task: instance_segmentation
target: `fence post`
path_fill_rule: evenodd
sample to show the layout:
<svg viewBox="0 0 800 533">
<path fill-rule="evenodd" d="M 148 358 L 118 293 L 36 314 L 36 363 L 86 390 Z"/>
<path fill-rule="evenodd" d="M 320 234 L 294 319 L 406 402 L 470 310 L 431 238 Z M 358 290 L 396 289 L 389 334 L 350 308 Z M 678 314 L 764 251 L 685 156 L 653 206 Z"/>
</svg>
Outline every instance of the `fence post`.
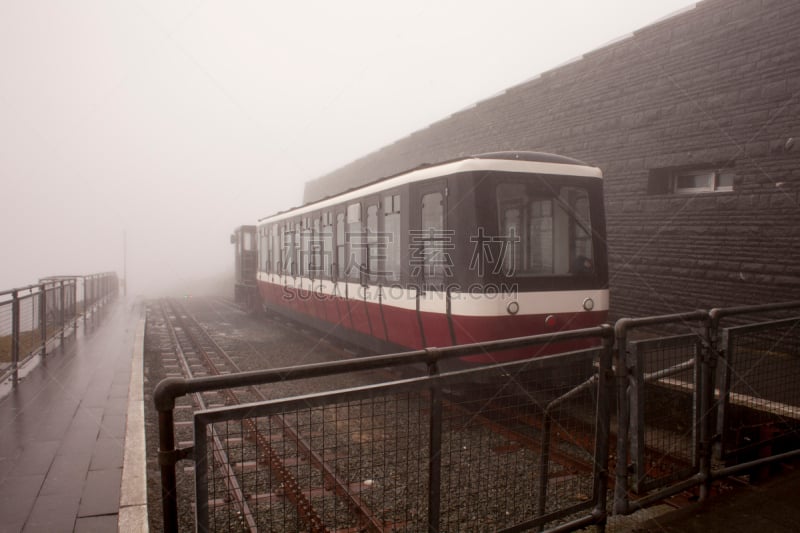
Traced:
<svg viewBox="0 0 800 533">
<path fill-rule="evenodd" d="M 73 330 L 73 334 L 77 335 L 77 278 L 73 278 L 71 282 L 71 289 L 70 289 L 72 308 Z"/>
<path fill-rule="evenodd" d="M 173 410 L 167 411 L 159 411 L 158 415 L 160 444 L 159 449 L 159 460 L 161 475 L 163 524 L 165 532 L 178 532 L 177 501 L 177 485 L 175 463 L 168 460 L 175 452 Z"/>
<path fill-rule="evenodd" d="M 46 283 L 42 283 L 40 286 L 40 307 L 39 314 L 40 330 L 42 349 L 42 357 L 46 357 L 47 339 L 47 308 Z"/>
<path fill-rule="evenodd" d="M 705 501 L 710 492 L 712 480 L 713 428 L 716 427 L 713 414 L 715 413 L 714 402 L 715 377 L 717 361 L 714 339 L 712 337 L 715 333 L 710 316 L 706 315 L 702 333 L 703 339 L 701 375 L 700 406 L 701 417 L 700 422 L 700 446 L 699 469 L 703 482 L 700 487 L 699 501 Z"/>
<path fill-rule="evenodd" d="M 153 393 L 153 399 L 158 415 L 158 429 L 159 443 L 158 460 L 160 468 L 163 530 L 167 533 L 178 532 L 178 526 L 176 464 L 178 457 L 175 445 L 174 418 L 175 398 L 185 395 L 185 380 L 180 378 L 166 378 L 157 385 Z"/>
<path fill-rule="evenodd" d="M 59 283 L 60 290 L 59 291 L 60 296 L 59 299 L 59 312 L 60 318 L 61 336 L 61 341 L 63 346 L 65 331 L 65 291 L 64 282 L 62 279 Z"/>
<path fill-rule="evenodd" d="M 430 439 L 429 446 L 430 451 L 428 505 L 428 532 L 433 533 L 438 533 L 440 528 L 441 496 L 441 462 L 442 440 L 442 398 L 441 387 L 438 382 L 434 382 L 431 391 L 431 408 L 429 434 Z M 439 375 L 437 361 L 435 358 L 428 366 L 429 376 Z M 436 348 L 430 348 L 425 351 L 434 356 L 440 351 Z"/>
<path fill-rule="evenodd" d="M 18 366 L 20 346 L 20 308 L 18 292 L 16 289 L 12 291 L 12 336 L 11 340 L 12 362 L 12 387 L 16 388 L 18 384 Z"/>
<path fill-rule="evenodd" d="M 617 388 L 618 429 L 617 434 L 617 460 L 615 472 L 615 487 L 613 509 L 613 514 L 625 514 L 629 513 L 628 486 L 628 457 L 630 409 L 628 393 L 627 342 L 627 330 L 630 319 L 622 318 L 615 323 L 616 351 L 616 361 L 615 376 Z"/>
<path fill-rule="evenodd" d="M 92 306 L 93 312 L 92 319 L 93 325 L 96 321 L 96 316 L 98 312 L 99 308 L 101 304 L 101 297 L 102 293 L 100 290 L 100 279 L 96 278 L 92 278 Z"/>
<path fill-rule="evenodd" d="M 602 531 L 607 521 L 607 498 L 609 474 L 608 469 L 610 442 L 610 430 L 612 401 L 614 390 L 613 358 L 614 332 L 610 325 L 604 324 L 603 327 L 605 334 L 603 338 L 599 364 L 599 376 L 597 394 L 597 439 L 594 470 L 595 474 L 595 489 L 598 500 L 594 512 Z"/>
</svg>

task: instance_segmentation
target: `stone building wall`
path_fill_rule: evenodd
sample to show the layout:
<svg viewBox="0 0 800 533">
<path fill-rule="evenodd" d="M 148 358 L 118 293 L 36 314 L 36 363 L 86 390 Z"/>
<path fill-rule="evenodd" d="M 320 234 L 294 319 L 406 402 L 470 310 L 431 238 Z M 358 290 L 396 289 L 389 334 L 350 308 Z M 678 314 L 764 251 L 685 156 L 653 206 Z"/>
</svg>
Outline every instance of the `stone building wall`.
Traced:
<svg viewBox="0 0 800 533">
<path fill-rule="evenodd" d="M 429 126 L 306 185 L 305 202 L 429 162 L 436 162 L 468 154 L 504 150 L 536 150 L 571 156 L 601 167 L 605 176 L 613 317 L 675 312 L 695 308 L 800 299 L 800 44 L 800 2 L 796 0 L 704 0 L 689 10 L 637 31 L 632 36 L 600 49 Z M 718 191 L 690 193 L 675 191 L 676 183 L 685 185 L 685 175 L 695 171 L 717 175 Z"/>
</svg>

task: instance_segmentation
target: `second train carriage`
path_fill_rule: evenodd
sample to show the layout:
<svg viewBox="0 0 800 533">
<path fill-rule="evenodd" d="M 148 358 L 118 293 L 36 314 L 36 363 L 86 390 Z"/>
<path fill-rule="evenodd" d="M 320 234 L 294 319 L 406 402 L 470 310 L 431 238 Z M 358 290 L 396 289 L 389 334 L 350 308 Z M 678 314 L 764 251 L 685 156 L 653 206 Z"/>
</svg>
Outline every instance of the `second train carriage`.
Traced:
<svg viewBox="0 0 800 533">
<path fill-rule="evenodd" d="M 609 301 L 601 170 L 574 159 L 536 152 L 501 152 L 473 156 L 408 171 L 329 198 L 259 220 L 257 228 L 258 260 L 257 284 L 263 307 L 377 352 L 461 344 L 593 326 L 606 321 Z M 529 349 L 467 357 L 470 363 L 489 363 L 532 355 Z M 541 348 L 541 355 L 566 347 Z"/>
</svg>

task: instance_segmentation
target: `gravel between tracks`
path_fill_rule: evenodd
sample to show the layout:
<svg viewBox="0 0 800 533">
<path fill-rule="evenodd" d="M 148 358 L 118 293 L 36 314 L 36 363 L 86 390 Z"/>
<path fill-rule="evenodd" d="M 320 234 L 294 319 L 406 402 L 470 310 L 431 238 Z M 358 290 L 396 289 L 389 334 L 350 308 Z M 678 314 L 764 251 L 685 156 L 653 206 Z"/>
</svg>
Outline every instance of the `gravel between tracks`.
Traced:
<svg viewBox="0 0 800 533">
<path fill-rule="evenodd" d="M 293 324 L 257 315 L 250 315 L 217 301 L 202 299 L 185 301 L 189 310 L 207 329 L 221 347 L 231 354 L 236 354 L 236 362 L 242 371 L 284 367 L 338 360 L 344 356 L 342 348 L 335 347 L 311 333 L 300 330 Z M 167 376 L 162 361 L 162 353 L 169 344 L 160 334 L 165 324 L 156 302 L 148 302 L 147 327 L 145 341 L 144 382 L 147 455 L 147 476 L 149 521 L 152 532 L 163 530 L 160 473 L 158 462 L 158 429 L 157 414 L 153 402 L 153 391 L 156 385 Z M 259 389 L 268 398 L 278 398 L 318 391 L 361 385 L 385 378 L 367 372 L 336 377 L 336 379 L 322 378 L 276 384 Z M 179 501 L 179 521 L 181 531 L 194 531 L 194 513 L 192 502 L 185 498 Z M 179 496 L 194 494 L 193 475 L 182 470 L 188 463 L 178 463 Z M 190 405 L 184 399 L 177 404 Z"/>
<path fill-rule="evenodd" d="M 287 417 L 299 432 L 312 440 L 320 433 L 333 442 L 319 446 L 334 453 L 330 459 L 345 473 L 347 483 L 376 483 L 362 494 L 381 519 L 390 523 L 398 519 L 403 531 L 416 531 L 427 512 L 427 491 L 423 477 L 427 474 L 427 443 L 428 409 L 416 394 L 405 399 L 390 398 L 370 403 L 332 406 L 329 411 L 310 411 Z M 443 530 L 454 531 L 468 525 L 469 531 L 489 531 L 512 525 L 515 519 L 532 516 L 535 501 L 528 487 L 535 483 L 538 470 L 538 452 L 518 445 L 459 412 L 446 413 L 443 423 L 443 487 L 451 487 L 442 494 Z M 235 358 L 242 371 L 339 360 L 348 355 L 338 348 L 321 341 L 318 335 L 298 330 L 296 326 L 246 314 L 217 302 L 199 299 L 185 302 L 188 309 L 206 328 L 220 346 Z M 145 353 L 145 395 L 150 525 L 153 531 L 161 531 L 160 471 L 157 462 L 158 436 L 157 418 L 152 399 L 153 388 L 166 376 L 161 353 L 172 351 L 164 322 L 156 303 L 149 306 Z M 267 398 L 281 398 L 326 390 L 334 390 L 396 379 L 386 372 L 377 371 L 275 384 L 260 389 Z M 558 508 L 586 501 L 591 491 L 591 479 L 551 463 L 550 472 L 558 479 L 549 492 L 548 507 L 555 501 Z M 177 464 L 180 531 L 194 531 L 194 475 L 186 461 Z M 384 443 L 396 443 L 398 439 L 406 443 L 401 447 L 406 455 L 397 467 L 391 457 L 393 450 Z M 347 409 L 347 432 L 337 434 L 336 409 Z M 190 445 L 191 433 L 187 428 L 178 428 L 176 438 L 180 447 Z M 215 522 L 217 530 L 239 530 L 240 523 L 223 517 L 221 522 Z M 175 414 L 176 420 L 191 421 L 192 409 L 178 409 Z M 319 504 L 323 512 L 339 513 L 340 503 Z M 339 448 L 356 451 L 341 460 L 335 456 Z M 262 525 L 261 530 L 282 531 L 274 525 Z M 576 448 L 568 451 L 579 455 L 586 451 Z M 192 407 L 187 398 L 177 404 Z M 265 481 L 261 486 L 274 487 L 273 481 Z M 581 457 L 590 463 L 591 457 Z"/>
</svg>

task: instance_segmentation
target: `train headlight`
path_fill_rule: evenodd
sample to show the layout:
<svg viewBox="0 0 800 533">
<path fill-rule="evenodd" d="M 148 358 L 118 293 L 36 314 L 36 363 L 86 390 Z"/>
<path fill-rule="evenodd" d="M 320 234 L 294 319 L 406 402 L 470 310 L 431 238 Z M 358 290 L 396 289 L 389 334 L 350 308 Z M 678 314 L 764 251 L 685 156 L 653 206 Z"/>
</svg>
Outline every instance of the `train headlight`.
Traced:
<svg viewBox="0 0 800 533">
<path fill-rule="evenodd" d="M 512 315 L 516 315 L 519 311 L 519 306 L 518 302 L 514 301 L 511 301 L 507 306 L 507 312 Z"/>
<path fill-rule="evenodd" d="M 553 329 L 555 328 L 557 324 L 557 320 L 555 316 L 551 314 L 546 317 L 544 322 L 547 329 Z"/>
<path fill-rule="evenodd" d="M 593 310 L 594 306 L 594 300 L 590 298 L 586 298 L 583 302 L 583 307 L 585 311 L 589 311 Z"/>
</svg>

